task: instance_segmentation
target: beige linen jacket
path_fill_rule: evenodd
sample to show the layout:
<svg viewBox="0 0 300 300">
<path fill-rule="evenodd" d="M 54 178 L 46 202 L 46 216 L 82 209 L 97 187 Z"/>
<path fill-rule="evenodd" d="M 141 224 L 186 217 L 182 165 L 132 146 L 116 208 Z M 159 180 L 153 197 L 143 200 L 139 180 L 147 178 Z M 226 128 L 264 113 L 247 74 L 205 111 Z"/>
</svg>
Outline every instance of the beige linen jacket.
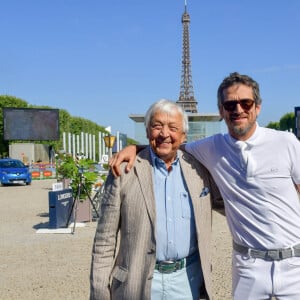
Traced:
<svg viewBox="0 0 300 300">
<path fill-rule="evenodd" d="M 148 145 L 137 157 L 134 166 L 128 174 L 124 172 L 124 162 L 122 166 L 123 171 L 121 176 L 115 179 L 110 172 L 105 187 L 105 194 L 102 202 L 101 213 L 95 236 L 92 256 L 91 275 L 91 290 L 90 299 L 99 300 L 117 299 L 140 300 L 151 299 L 151 282 L 156 261 L 156 240 L 155 235 L 156 217 L 152 175 L 152 169 Z M 206 289 L 210 299 L 212 294 L 211 256 L 212 251 L 211 242 L 211 227 L 212 223 L 211 198 L 220 200 L 218 189 L 213 183 L 208 171 L 190 155 L 178 150 L 178 155 L 183 173 L 193 204 L 200 256 Z M 208 187 L 210 192 L 208 195 L 199 197 L 204 187 Z"/>
</svg>

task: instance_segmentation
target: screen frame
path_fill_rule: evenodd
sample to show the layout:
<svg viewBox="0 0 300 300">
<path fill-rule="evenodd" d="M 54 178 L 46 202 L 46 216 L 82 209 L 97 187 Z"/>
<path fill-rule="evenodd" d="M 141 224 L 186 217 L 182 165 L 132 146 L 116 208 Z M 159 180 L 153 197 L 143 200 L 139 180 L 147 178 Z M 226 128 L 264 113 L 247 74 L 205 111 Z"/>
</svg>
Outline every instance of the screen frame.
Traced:
<svg viewBox="0 0 300 300">
<path fill-rule="evenodd" d="M 6 107 L 2 107 L 3 121 L 3 139 L 6 141 L 14 140 L 27 141 L 56 141 L 60 139 L 59 116 L 59 109 L 43 108 L 24 108 Z M 49 120 L 53 126 L 51 126 L 51 131 L 48 132 L 46 126 L 50 125 L 45 122 L 47 114 L 50 117 Z M 43 130 L 44 135 L 38 135 L 35 129 L 38 124 L 39 126 L 39 130 Z M 28 133 L 24 133 L 21 129 L 25 127 L 29 128 Z M 26 119 L 27 121 L 25 125 L 24 119 L 21 118 L 22 114 Z M 19 128 L 19 134 L 13 131 Z"/>
</svg>

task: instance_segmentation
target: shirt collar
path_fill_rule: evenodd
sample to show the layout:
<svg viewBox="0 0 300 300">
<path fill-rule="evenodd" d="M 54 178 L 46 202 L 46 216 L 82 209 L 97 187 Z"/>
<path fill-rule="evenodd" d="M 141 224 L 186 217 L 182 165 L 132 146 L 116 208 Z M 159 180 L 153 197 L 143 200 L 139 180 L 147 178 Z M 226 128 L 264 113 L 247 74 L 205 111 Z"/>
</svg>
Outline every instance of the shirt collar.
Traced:
<svg viewBox="0 0 300 300">
<path fill-rule="evenodd" d="M 227 135 L 229 142 L 235 146 L 238 144 L 244 143 L 245 144 L 251 148 L 255 145 L 257 140 L 260 135 L 259 132 L 261 132 L 261 128 L 256 121 L 256 128 L 254 132 L 248 139 L 244 141 L 240 141 L 231 136 L 229 133 Z M 239 146 L 238 148 L 240 148 Z"/>
<path fill-rule="evenodd" d="M 165 163 L 162 159 L 158 157 L 152 149 L 150 145 L 149 147 L 150 151 L 150 155 L 151 161 L 153 166 L 157 167 L 161 167 L 164 166 L 165 168 Z M 176 157 L 174 161 L 173 161 L 171 165 L 175 165 L 174 166 L 178 164 L 179 163 L 179 159 L 177 154 Z"/>
</svg>

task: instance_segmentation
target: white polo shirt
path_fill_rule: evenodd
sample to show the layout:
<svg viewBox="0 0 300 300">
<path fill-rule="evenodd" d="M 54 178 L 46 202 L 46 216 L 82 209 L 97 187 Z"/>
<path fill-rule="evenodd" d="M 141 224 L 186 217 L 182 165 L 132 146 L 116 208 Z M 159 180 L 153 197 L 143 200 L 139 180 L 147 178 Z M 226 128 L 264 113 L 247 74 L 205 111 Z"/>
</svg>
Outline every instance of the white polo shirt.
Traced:
<svg viewBox="0 0 300 300">
<path fill-rule="evenodd" d="M 273 130 L 257 126 L 257 129 L 251 138 L 244 142 L 237 141 L 228 134 L 220 134 L 186 144 L 186 150 L 198 159 L 211 173 L 220 190 L 224 200 L 227 220 L 234 241 L 240 244 L 257 249 L 271 249 L 284 248 L 300 243 L 300 201 L 294 183 L 300 184 L 300 143 L 292 133 Z M 242 147 L 246 148 L 242 154 Z"/>
</svg>

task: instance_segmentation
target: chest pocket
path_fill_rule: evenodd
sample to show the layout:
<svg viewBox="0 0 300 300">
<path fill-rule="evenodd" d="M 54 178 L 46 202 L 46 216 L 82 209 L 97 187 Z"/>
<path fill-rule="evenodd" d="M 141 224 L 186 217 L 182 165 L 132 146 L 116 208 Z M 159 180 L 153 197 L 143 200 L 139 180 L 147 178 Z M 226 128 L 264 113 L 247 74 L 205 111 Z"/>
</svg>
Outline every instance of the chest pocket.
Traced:
<svg viewBox="0 0 300 300">
<path fill-rule="evenodd" d="M 181 209 L 181 213 L 183 218 L 185 218 L 190 219 L 191 217 L 192 212 L 191 203 L 187 192 L 182 192 L 180 193 Z"/>
</svg>

